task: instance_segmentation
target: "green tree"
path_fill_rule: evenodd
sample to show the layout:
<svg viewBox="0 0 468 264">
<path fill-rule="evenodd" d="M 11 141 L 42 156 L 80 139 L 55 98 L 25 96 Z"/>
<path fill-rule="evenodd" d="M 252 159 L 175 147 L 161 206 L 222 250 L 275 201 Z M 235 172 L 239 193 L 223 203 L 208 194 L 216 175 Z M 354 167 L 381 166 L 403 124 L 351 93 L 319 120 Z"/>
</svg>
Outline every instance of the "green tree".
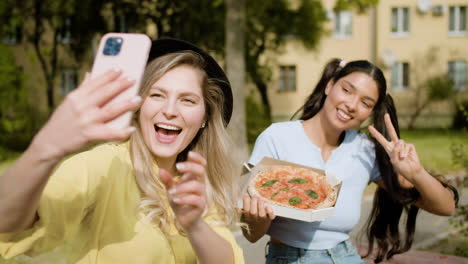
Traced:
<svg viewBox="0 0 468 264">
<path fill-rule="evenodd" d="M 299 40 L 306 48 L 314 48 L 325 34 L 324 25 L 326 18 L 326 13 L 320 0 L 300 0 L 296 1 L 282 0 L 265 0 L 263 1 L 246 1 L 245 56 L 247 76 L 255 85 L 260 95 L 261 101 L 269 118 L 271 110 L 267 90 L 267 84 L 271 77 L 270 65 L 261 57 L 267 52 L 279 52 L 286 42 L 291 39 Z M 132 10 L 138 14 L 136 24 L 149 20 L 156 24 L 157 32 L 157 37 L 173 37 L 187 40 L 207 49 L 221 57 L 225 57 L 225 40 L 226 2 L 222 0 L 197 0 L 177 1 L 161 0 L 163 1 L 142 0 L 134 1 L 120 0 L 114 4 L 116 9 L 122 9 Z M 378 0 L 340 0 L 336 8 L 347 9 L 356 8 L 360 11 L 378 2 Z"/>
<path fill-rule="evenodd" d="M 2 136 L 0 139 L 0 145 L 13 150 L 21 150 L 26 147 L 35 130 L 38 125 L 35 118 L 31 114 L 31 112 L 28 106 L 27 97 L 23 84 L 24 76 L 20 67 L 16 65 L 15 59 L 8 45 L 0 44 L 0 133 Z"/>
<path fill-rule="evenodd" d="M 379 0 L 338 0 L 335 5 L 335 9 L 338 10 L 356 9 L 361 13 L 366 11 L 368 7 L 372 6 L 377 4 Z"/>
<path fill-rule="evenodd" d="M 22 39 L 23 43 L 31 44 L 34 52 L 39 62 L 46 85 L 47 101 L 47 105 L 50 113 L 56 105 L 55 96 L 56 92 L 54 86 L 59 67 L 61 45 L 64 50 L 70 51 L 78 60 L 90 45 L 92 38 L 96 32 L 105 31 L 105 25 L 104 20 L 99 11 L 103 9 L 106 0 L 27 0 L 21 1 L 9 0 L 1 1 L 0 8 L 0 22 L 3 26 L 0 28 L 2 36 L 8 35 L 11 28 L 15 28 L 21 32 Z"/>
<path fill-rule="evenodd" d="M 417 118 L 421 115 L 422 111 L 426 109 L 430 104 L 434 102 L 446 100 L 452 98 L 453 94 L 454 94 L 453 83 L 446 75 L 440 75 L 427 79 L 422 86 L 416 89 L 424 90 L 423 98 L 418 98 L 418 102 L 415 107 L 414 110 L 410 116 L 410 120 L 408 124 L 408 129 L 414 129 L 415 127 Z"/>
<path fill-rule="evenodd" d="M 439 56 L 440 52 L 440 47 L 433 46 L 427 50 L 420 53 L 416 53 L 411 61 L 411 65 L 426 65 L 426 67 L 418 67 L 418 66 L 411 68 L 410 90 L 413 94 L 410 98 L 411 110 L 409 114 L 408 128 L 413 130 L 416 126 L 416 122 L 426 109 L 427 110 L 432 103 L 447 100 L 453 98 L 455 91 L 453 88 L 453 83 L 446 74 L 440 74 L 440 69 L 436 66 L 441 64 Z"/>
<path fill-rule="evenodd" d="M 169 37 L 177 38 L 189 41 L 221 56 L 224 54 L 224 46 L 225 36 L 224 32 L 225 8 L 224 0 L 188 0 L 182 1 L 160 0 L 156 1 L 152 0 L 116 0 L 111 2 L 112 9 L 114 14 L 126 14 L 131 16 L 131 22 L 133 26 L 132 31 L 138 31 L 144 28 L 148 21 L 154 23 L 156 27 L 156 38 Z"/>
<path fill-rule="evenodd" d="M 290 1 L 284 0 L 268 0 L 266 1 L 247 1 L 245 8 L 246 16 L 245 39 L 245 52 L 247 76 L 256 86 L 261 96 L 262 102 L 269 116 L 270 108 L 267 91 L 267 84 L 271 75 L 267 64 L 260 61 L 266 51 L 278 51 L 288 39 L 294 38 L 302 42 L 308 47 L 314 47 L 324 33 L 323 26 L 325 19 L 325 12 L 319 0 L 300 0 L 296 6 L 291 5 Z M 175 37 L 190 41 L 205 48 L 221 57 L 225 57 L 225 30 L 226 12 L 225 1 L 219 0 L 157 1 L 143 0 L 130 2 L 134 5 L 132 9 L 137 11 L 141 20 L 150 20 L 156 24 L 158 37 Z"/>
<path fill-rule="evenodd" d="M 248 75 L 256 86 L 259 93 L 264 109 L 270 119 L 271 109 L 267 91 L 268 87 L 267 84 L 271 77 L 271 72 L 268 64 L 261 61 L 262 57 L 266 51 L 271 51 L 276 52 L 285 44 L 288 39 L 294 39 L 303 43 L 306 47 L 311 48 L 315 47 L 326 31 L 322 28 L 326 18 L 325 11 L 320 1 L 316 0 L 301 0 L 296 8 L 290 5 L 290 1 L 284 0 L 276 1 L 250 1 L 247 6 L 247 51 L 246 58 Z"/>
</svg>

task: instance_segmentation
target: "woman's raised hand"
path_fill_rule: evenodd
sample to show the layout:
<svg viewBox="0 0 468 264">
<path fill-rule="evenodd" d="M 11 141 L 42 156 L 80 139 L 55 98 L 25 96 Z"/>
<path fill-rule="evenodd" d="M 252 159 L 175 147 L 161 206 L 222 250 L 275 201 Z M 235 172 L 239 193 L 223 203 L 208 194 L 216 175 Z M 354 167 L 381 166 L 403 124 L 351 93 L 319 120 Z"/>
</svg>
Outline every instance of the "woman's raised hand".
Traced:
<svg viewBox="0 0 468 264">
<path fill-rule="evenodd" d="M 386 151 L 390 158 L 393 165 L 397 171 L 398 174 L 402 176 L 411 183 L 413 183 L 413 176 L 418 174 L 424 169 L 420 163 L 415 147 L 413 144 L 406 143 L 406 142 L 398 138 L 397 134 L 394 127 L 388 114 L 385 114 L 385 124 L 390 137 L 390 141 L 387 140 L 380 132 L 375 129 L 372 125 L 368 127 L 370 132 L 373 136 L 383 147 Z"/>
<path fill-rule="evenodd" d="M 187 161 L 177 163 L 176 167 L 179 172 L 182 173 L 182 177 L 177 181 L 174 180 L 173 175 L 168 171 L 160 168 L 160 176 L 162 181 L 166 186 L 169 202 L 179 223 L 187 232 L 191 232 L 192 229 L 202 222 L 202 215 L 207 205 L 207 202 L 205 188 L 205 178 L 206 172 L 205 167 L 207 163 L 205 159 L 198 153 L 189 151 Z"/>
<path fill-rule="evenodd" d="M 141 98 L 137 96 L 118 103 L 108 103 L 114 98 L 133 85 L 135 81 L 123 78 L 121 70 L 112 70 L 92 80 L 91 81 L 88 73 L 78 88 L 69 93 L 55 111 L 45 125 L 35 137 L 32 144 L 40 155 L 41 159 L 50 160 L 60 159 L 69 154 L 79 151 L 89 143 L 96 141 L 123 140 L 127 138 L 135 129 L 131 127 L 120 129 L 110 127 L 106 123 L 118 117 L 126 112 L 137 108 L 141 102 Z"/>
</svg>

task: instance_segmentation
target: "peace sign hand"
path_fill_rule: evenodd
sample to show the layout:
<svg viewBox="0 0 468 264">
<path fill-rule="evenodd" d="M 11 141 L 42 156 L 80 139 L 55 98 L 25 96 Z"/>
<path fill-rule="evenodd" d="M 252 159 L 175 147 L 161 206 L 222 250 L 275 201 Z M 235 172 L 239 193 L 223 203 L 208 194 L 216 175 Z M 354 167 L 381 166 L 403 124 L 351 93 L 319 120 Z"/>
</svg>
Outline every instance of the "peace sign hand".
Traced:
<svg viewBox="0 0 468 264">
<path fill-rule="evenodd" d="M 407 143 L 400 139 L 398 137 L 394 127 L 391 121 L 389 114 L 385 114 L 384 118 L 386 127 L 390 137 L 390 142 L 378 131 L 371 125 L 368 127 L 369 131 L 372 135 L 382 146 L 385 150 L 389 156 L 392 164 L 396 170 L 398 174 L 402 176 L 411 183 L 414 183 L 414 176 L 419 174 L 424 169 L 421 165 L 414 145 Z M 406 185 L 408 184 L 403 184 L 400 180 L 400 184 Z"/>
</svg>

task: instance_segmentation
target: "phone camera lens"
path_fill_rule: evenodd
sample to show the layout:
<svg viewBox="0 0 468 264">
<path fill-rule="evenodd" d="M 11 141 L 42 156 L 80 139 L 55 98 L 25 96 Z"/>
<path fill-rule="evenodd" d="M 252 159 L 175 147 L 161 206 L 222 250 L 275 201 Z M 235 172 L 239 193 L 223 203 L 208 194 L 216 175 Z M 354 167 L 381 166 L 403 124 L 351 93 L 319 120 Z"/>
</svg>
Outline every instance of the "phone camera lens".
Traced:
<svg viewBox="0 0 468 264">
<path fill-rule="evenodd" d="M 119 37 L 111 37 L 106 40 L 105 45 L 103 50 L 103 54 L 105 55 L 112 56 L 118 55 L 121 49 L 121 47 L 123 43 L 123 39 Z"/>
</svg>

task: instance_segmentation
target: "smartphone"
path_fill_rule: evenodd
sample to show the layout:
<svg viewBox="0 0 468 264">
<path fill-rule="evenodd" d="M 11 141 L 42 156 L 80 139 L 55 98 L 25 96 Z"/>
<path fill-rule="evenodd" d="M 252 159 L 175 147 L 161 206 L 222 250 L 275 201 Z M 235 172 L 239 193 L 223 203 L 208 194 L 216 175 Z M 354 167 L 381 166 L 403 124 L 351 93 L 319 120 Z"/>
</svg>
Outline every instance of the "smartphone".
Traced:
<svg viewBox="0 0 468 264">
<path fill-rule="evenodd" d="M 149 37 L 143 34 L 117 33 L 106 33 L 101 39 L 93 65 L 91 75 L 91 79 L 95 78 L 112 69 L 117 68 L 121 69 L 123 78 L 129 77 L 135 80 L 135 84 L 114 98 L 108 103 L 116 103 L 133 97 L 138 94 L 151 46 L 151 41 Z M 131 111 L 125 113 L 113 120 L 109 121 L 109 125 L 116 128 L 123 128 L 130 125 L 133 112 Z"/>
</svg>

